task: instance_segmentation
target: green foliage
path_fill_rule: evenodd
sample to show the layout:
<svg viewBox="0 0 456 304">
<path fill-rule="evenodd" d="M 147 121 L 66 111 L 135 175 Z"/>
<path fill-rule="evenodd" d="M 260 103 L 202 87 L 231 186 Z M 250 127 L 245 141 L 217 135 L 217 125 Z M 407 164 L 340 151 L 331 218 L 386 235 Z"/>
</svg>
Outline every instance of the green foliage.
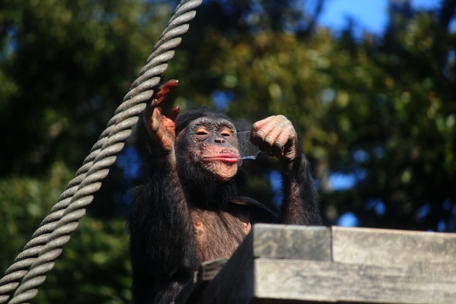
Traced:
<svg viewBox="0 0 456 304">
<path fill-rule="evenodd" d="M 105 221 L 88 216 L 82 219 L 77 231 L 73 233 L 71 241 L 66 245 L 62 255 L 57 261 L 54 270 L 50 272 L 35 301 L 41 303 L 67 302 L 74 303 L 131 303 L 130 289 L 131 285 L 131 270 L 128 252 L 128 238 L 124 221 L 119 219 Z"/>
<path fill-rule="evenodd" d="M 393 19 L 382 46 L 368 44 L 368 38 L 354 51 L 337 50 L 339 56 L 333 58 L 327 73 L 332 76 L 336 96 L 345 95 L 344 102 L 335 102 L 327 123 L 332 124 L 343 145 L 332 157 L 333 161 L 342 161 L 340 167 L 329 165 L 335 170 L 353 170 L 354 166 L 360 166 L 367 175 L 346 198 L 335 193 L 328 193 L 327 203 L 343 210 L 357 210 L 361 225 L 413 229 L 442 229 L 455 230 L 455 215 L 450 210 L 456 201 L 452 185 L 455 180 L 456 166 L 454 162 L 455 141 L 454 114 L 455 104 L 454 75 L 454 35 L 440 26 L 433 14 L 421 13 L 410 19 Z M 381 200 L 385 206 L 385 213 L 380 215 L 370 211 L 368 201 Z M 358 150 L 366 153 L 365 160 L 360 164 L 352 158 Z"/>
<path fill-rule="evenodd" d="M 44 0 L 40 1 L 5 1 L 1 14 L 3 50 L 0 62 L 2 69 L 0 77 L 6 79 L 0 94 L 7 97 L 1 101 L 0 124 L 0 134 L 5 146 L 13 148 L 3 150 L 0 162 L 1 175 L 14 174 L 36 174 L 49 167 L 54 160 L 64 158 L 75 170 L 96 139 L 127 91 L 131 81 L 142 66 L 165 24 L 170 12 L 170 6 L 163 4 L 152 4 L 147 1 L 90 1 L 86 0 L 66 1 Z M 8 135 L 13 125 L 15 137 Z"/>
<path fill-rule="evenodd" d="M 53 271 L 48 274 L 47 279 L 34 302 L 41 303 L 67 302 L 72 303 L 130 303 L 131 270 L 128 252 L 128 238 L 124 219 L 114 219 L 106 221 L 88 216 L 82 219 L 78 228 L 73 234 L 70 241 L 57 261 Z M 15 257 L 29 240 L 32 234 L 57 200 L 72 174 L 62 163 L 56 163 L 43 179 L 27 178 L 13 178 L 0 180 L 0 243 L 3 247 L 0 251 L 0 269 L 2 273 L 11 265 Z"/>
<path fill-rule="evenodd" d="M 0 268 L 3 272 L 12 262 L 14 258 L 30 238 L 33 232 L 56 201 L 63 190 L 66 182 L 71 176 L 67 168 L 61 163 L 56 163 L 46 176 L 46 179 L 26 178 L 26 177 L 21 178 L 13 177 L 0 180 L 0 243 L 3 244 L 0 253 Z"/>
</svg>

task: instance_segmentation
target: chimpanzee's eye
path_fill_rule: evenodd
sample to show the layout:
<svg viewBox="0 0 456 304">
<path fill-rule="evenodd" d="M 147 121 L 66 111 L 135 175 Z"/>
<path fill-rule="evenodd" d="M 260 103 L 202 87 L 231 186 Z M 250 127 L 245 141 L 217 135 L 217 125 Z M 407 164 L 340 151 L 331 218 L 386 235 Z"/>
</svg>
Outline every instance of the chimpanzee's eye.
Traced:
<svg viewBox="0 0 456 304">
<path fill-rule="evenodd" d="M 228 129 L 224 129 L 226 130 L 222 130 L 220 133 L 220 135 L 224 137 L 228 137 L 232 135 L 232 132 Z"/>
<path fill-rule="evenodd" d="M 195 131 L 195 134 L 200 137 L 206 136 L 209 135 L 209 131 L 205 128 L 201 127 L 199 128 Z"/>
</svg>

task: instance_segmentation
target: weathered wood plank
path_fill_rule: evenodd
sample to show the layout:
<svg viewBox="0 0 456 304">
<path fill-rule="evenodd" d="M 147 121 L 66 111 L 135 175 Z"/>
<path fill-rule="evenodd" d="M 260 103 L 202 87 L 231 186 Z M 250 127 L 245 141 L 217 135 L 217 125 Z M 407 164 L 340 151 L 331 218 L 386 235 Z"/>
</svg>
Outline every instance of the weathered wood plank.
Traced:
<svg viewBox="0 0 456 304">
<path fill-rule="evenodd" d="M 454 303 L 456 298 L 456 265 L 440 264 L 416 265 L 388 267 L 334 263 L 329 261 L 318 261 L 267 259 L 249 259 L 248 263 L 244 263 L 242 272 L 231 268 L 222 275 L 209 284 L 199 299 L 189 303 L 210 303 L 214 304 L 235 303 L 330 303 L 337 302 L 366 303 Z"/>
<path fill-rule="evenodd" d="M 416 265 L 388 267 L 334 263 L 325 261 L 255 259 L 254 264 L 254 299 L 258 299 L 254 303 L 275 303 L 279 300 L 285 301 L 307 301 L 365 303 L 456 303 L 456 265 L 435 264 L 431 265 Z M 250 298 L 236 303 L 253 303 L 253 299 Z M 228 300 L 224 303 L 234 303 Z"/>
<path fill-rule="evenodd" d="M 379 229 L 357 228 L 338 227 L 334 226 L 332 230 L 333 258 L 334 262 L 387 266 L 421 263 L 456 263 L 456 234 L 393 230 Z"/>
<path fill-rule="evenodd" d="M 331 260 L 331 232 L 330 228 L 321 226 L 307 226 L 285 225 L 258 224 L 253 226 L 253 253 L 254 257 L 270 258 L 291 259 L 316 260 Z"/>
</svg>

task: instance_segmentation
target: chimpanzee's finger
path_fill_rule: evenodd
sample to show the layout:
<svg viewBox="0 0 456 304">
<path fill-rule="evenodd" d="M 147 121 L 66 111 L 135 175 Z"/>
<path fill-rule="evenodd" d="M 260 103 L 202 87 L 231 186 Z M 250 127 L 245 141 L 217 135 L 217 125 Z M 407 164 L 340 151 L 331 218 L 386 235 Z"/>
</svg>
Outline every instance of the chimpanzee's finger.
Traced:
<svg viewBox="0 0 456 304">
<path fill-rule="evenodd" d="M 272 147 L 269 142 L 266 142 L 266 139 L 270 140 L 270 138 L 268 138 L 268 134 L 273 130 L 275 125 L 276 125 L 276 116 L 272 116 L 255 123 L 252 128 L 252 141 L 253 143 L 261 148 L 262 147 L 266 148 L 266 146 Z"/>
<path fill-rule="evenodd" d="M 257 145 L 256 140 L 258 130 L 266 123 L 268 118 L 261 120 L 254 123 L 251 130 L 250 138 L 251 142 Z"/>
<path fill-rule="evenodd" d="M 162 85 L 157 92 L 155 98 L 157 101 L 156 105 L 158 105 L 166 98 L 170 91 L 178 86 L 178 80 L 172 79 Z"/>
<path fill-rule="evenodd" d="M 177 106 L 172 108 L 168 118 L 175 123 L 175 122 L 180 110 L 181 109 Z"/>
</svg>

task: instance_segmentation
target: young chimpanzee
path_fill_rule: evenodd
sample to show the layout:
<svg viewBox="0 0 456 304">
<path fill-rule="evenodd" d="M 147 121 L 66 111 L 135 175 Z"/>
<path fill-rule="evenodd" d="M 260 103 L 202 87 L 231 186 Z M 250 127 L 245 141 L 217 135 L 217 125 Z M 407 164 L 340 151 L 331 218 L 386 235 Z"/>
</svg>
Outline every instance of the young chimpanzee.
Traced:
<svg viewBox="0 0 456 304">
<path fill-rule="evenodd" d="M 196 108 L 178 116 L 179 109 L 174 107 L 167 118 L 159 106 L 170 89 L 177 86 L 177 81 L 172 80 L 164 84 L 153 98 L 152 104 L 145 110 L 144 119 L 151 143 L 148 172 L 148 183 L 136 189 L 129 221 L 131 255 L 133 271 L 133 302 L 138 303 L 171 303 L 192 274 L 203 261 L 230 256 L 250 230 L 252 224 L 259 222 L 274 222 L 290 224 L 311 225 L 321 224 L 316 191 L 311 177 L 308 161 L 301 150 L 294 127 L 288 119 L 281 115 L 269 117 L 254 124 L 251 133 L 251 141 L 266 153 L 279 159 L 282 167 L 283 191 L 283 206 L 278 216 L 258 202 L 250 198 L 237 196 L 237 185 L 244 180 L 238 171 L 239 157 L 235 124 L 226 116 L 207 108 Z"/>
</svg>

